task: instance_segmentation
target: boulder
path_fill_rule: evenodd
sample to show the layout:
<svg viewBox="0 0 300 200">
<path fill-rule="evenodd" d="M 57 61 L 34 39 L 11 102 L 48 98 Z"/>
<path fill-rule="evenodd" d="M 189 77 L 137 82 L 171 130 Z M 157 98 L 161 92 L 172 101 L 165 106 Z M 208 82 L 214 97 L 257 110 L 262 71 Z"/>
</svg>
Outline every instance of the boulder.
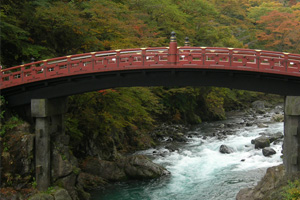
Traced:
<svg viewBox="0 0 300 200">
<path fill-rule="evenodd" d="M 233 148 L 226 145 L 221 145 L 219 149 L 219 152 L 225 154 L 229 154 L 234 152 L 234 149 Z"/>
<path fill-rule="evenodd" d="M 150 179 L 159 177 L 164 175 L 168 175 L 171 173 L 163 167 L 159 165 L 154 163 L 144 155 L 133 155 L 135 156 L 131 156 L 124 159 L 122 164 L 123 168 L 127 176 L 131 179 Z"/>
<path fill-rule="evenodd" d="M 264 110 L 265 108 L 265 102 L 263 101 L 257 100 L 259 101 L 254 101 L 252 104 L 252 108 L 254 108 L 256 110 Z"/>
<path fill-rule="evenodd" d="M 272 117 L 272 121 L 277 122 L 283 122 L 284 120 L 284 114 L 274 114 Z"/>
<path fill-rule="evenodd" d="M 283 164 L 278 166 L 272 167 L 267 169 L 267 171 L 265 175 L 259 183 L 253 188 L 246 188 L 239 191 L 236 197 L 236 200 L 256 200 L 269 199 L 276 200 L 283 199 L 282 194 L 282 187 L 286 185 L 288 183 L 285 177 L 284 178 L 285 172 Z"/>
<path fill-rule="evenodd" d="M 183 142 L 187 142 L 188 140 L 187 139 L 183 133 L 176 133 L 170 137 L 174 140 L 172 141 Z"/>
<path fill-rule="evenodd" d="M 250 188 L 245 188 L 241 189 L 238 193 L 236 197 L 236 200 L 252 200 L 252 189 Z"/>
<path fill-rule="evenodd" d="M 53 196 L 50 194 L 43 193 L 39 193 L 29 198 L 29 200 L 55 200 Z"/>
<path fill-rule="evenodd" d="M 256 149 L 262 149 L 266 147 L 269 147 L 270 145 L 270 141 L 268 137 L 264 136 L 261 136 L 255 139 L 254 140 L 254 144 Z"/>
<path fill-rule="evenodd" d="M 268 125 L 261 123 L 259 123 L 257 124 L 258 128 L 268 128 Z"/>
<path fill-rule="evenodd" d="M 58 151 L 57 149 L 54 149 L 52 155 L 52 177 L 54 181 L 62 177 L 64 177 L 72 173 L 73 167 L 70 161 L 66 158 L 66 154 L 63 153 Z M 69 154 L 68 151 L 67 154 Z"/>
<path fill-rule="evenodd" d="M 249 122 L 247 122 L 246 125 L 248 127 L 253 126 L 253 123 Z"/>
<path fill-rule="evenodd" d="M 53 195 L 55 200 L 72 200 L 72 199 L 68 193 L 65 189 L 59 188 L 61 189 L 56 190 Z"/>
<path fill-rule="evenodd" d="M 277 141 L 281 141 L 279 140 L 283 139 L 284 136 L 282 132 L 278 132 L 274 134 L 263 132 L 261 133 L 259 133 L 259 135 L 264 136 L 269 138 L 270 142 L 271 143 Z"/>
<path fill-rule="evenodd" d="M 171 152 L 179 151 L 178 144 L 174 143 L 170 144 L 164 147 L 167 149 Z"/>
<path fill-rule="evenodd" d="M 78 177 L 77 180 L 77 185 L 78 185 L 84 189 L 92 190 L 102 188 L 100 187 L 105 187 L 108 183 L 102 178 L 96 175 L 89 174 L 87 173 L 81 172 Z"/>
<path fill-rule="evenodd" d="M 284 136 L 282 132 L 277 132 L 276 134 L 272 135 L 269 136 L 270 143 L 271 143 L 278 140 L 283 139 Z"/>
<path fill-rule="evenodd" d="M 20 200 L 18 199 L 22 200 L 24 199 L 23 195 L 12 188 L 1 188 L 0 193 L 0 199 L 3 200 Z"/>
<path fill-rule="evenodd" d="M 62 134 L 54 134 L 51 136 L 52 141 L 53 151 L 51 157 L 51 171 L 52 177 L 51 177 L 54 184 L 55 185 L 59 186 L 63 186 L 68 194 L 74 200 L 78 199 L 78 194 L 75 188 L 77 176 L 80 172 L 80 168 L 78 167 L 78 163 L 77 159 L 71 152 L 69 146 L 70 137 L 68 135 Z M 60 192 L 64 193 L 63 191 Z"/>
<path fill-rule="evenodd" d="M 255 111 L 259 114 L 265 114 L 267 112 L 264 110 L 258 109 Z"/>
<path fill-rule="evenodd" d="M 276 154 L 276 152 L 273 148 L 267 147 L 266 147 L 262 149 L 262 152 L 264 156 L 268 157 L 274 154 Z"/>
<path fill-rule="evenodd" d="M 217 139 L 219 140 L 223 140 L 227 138 L 227 136 L 225 135 L 217 134 Z"/>
<path fill-rule="evenodd" d="M 116 162 L 110 161 L 101 160 L 97 158 L 87 158 L 82 164 L 81 169 L 85 172 L 91 174 L 96 175 L 100 177 L 109 181 L 117 181 L 126 180 L 127 178 L 125 173 L 123 169 L 118 166 Z"/>
<path fill-rule="evenodd" d="M 78 176 L 73 173 L 65 177 L 61 178 L 60 178 L 54 182 L 54 185 L 61 187 L 63 187 L 66 191 L 67 189 L 68 194 L 71 196 L 72 200 L 79 200 L 78 194 L 75 188 L 76 181 L 77 177 Z"/>
<path fill-rule="evenodd" d="M 117 181 L 121 181 L 130 179 L 134 180 L 141 179 L 147 179 L 156 178 L 161 176 L 171 174 L 163 167 L 154 163 L 149 159 L 145 156 L 141 155 L 134 155 L 129 157 L 121 158 L 116 161 L 108 161 L 100 160 L 97 158 L 90 158 L 84 161 L 81 166 L 83 172 L 90 174 L 95 175 L 105 180 L 114 182 Z"/>
<path fill-rule="evenodd" d="M 55 187 L 55 188 L 49 191 L 49 190 L 46 192 L 40 192 L 30 197 L 29 200 L 72 200 L 71 196 L 69 194 L 65 189 L 57 187 Z"/>
</svg>

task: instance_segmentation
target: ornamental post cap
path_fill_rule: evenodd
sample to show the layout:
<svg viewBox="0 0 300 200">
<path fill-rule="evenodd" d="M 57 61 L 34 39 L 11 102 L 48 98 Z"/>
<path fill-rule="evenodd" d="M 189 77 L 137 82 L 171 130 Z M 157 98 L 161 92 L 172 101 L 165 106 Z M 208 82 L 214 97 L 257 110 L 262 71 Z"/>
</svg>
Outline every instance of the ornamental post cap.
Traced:
<svg viewBox="0 0 300 200">
<path fill-rule="evenodd" d="M 173 30 L 171 33 L 170 43 L 171 42 L 176 42 L 176 34 Z"/>
<path fill-rule="evenodd" d="M 185 37 L 185 45 L 183 46 L 190 46 L 189 37 Z"/>
</svg>

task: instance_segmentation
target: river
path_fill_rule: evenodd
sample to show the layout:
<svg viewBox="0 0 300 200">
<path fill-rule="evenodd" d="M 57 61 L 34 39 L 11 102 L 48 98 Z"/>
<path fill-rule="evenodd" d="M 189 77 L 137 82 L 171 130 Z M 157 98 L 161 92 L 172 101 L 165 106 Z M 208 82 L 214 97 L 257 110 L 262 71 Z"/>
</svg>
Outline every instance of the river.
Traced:
<svg viewBox="0 0 300 200">
<path fill-rule="evenodd" d="M 92 200 L 174 200 L 234 200 L 236 195 L 241 188 L 253 186 L 263 177 L 268 167 L 278 165 L 282 163 L 281 155 L 282 146 L 282 142 L 270 145 L 277 153 L 269 157 L 262 156 L 262 150 L 255 149 L 253 144 L 251 144 L 251 140 L 260 136 L 260 133 L 274 134 L 278 132 L 283 132 L 283 122 L 271 123 L 271 117 L 275 111 L 273 110 L 266 114 L 259 115 L 235 114 L 230 115 L 227 120 L 209 123 L 203 123 L 195 127 L 185 134 L 190 136 L 187 143 L 180 145 L 179 150 L 172 152 L 162 146 L 155 149 L 150 149 L 136 153 L 149 155 L 155 163 L 162 165 L 171 172 L 171 176 L 149 181 L 134 181 L 115 184 L 105 190 L 97 191 L 92 193 Z M 228 154 L 220 154 L 219 147 L 223 144 L 228 145 L 234 149 L 234 153 Z M 224 138 L 206 136 L 214 132 L 218 133 L 226 130 L 231 133 Z M 261 123 L 269 127 L 259 128 L 256 124 Z"/>
</svg>

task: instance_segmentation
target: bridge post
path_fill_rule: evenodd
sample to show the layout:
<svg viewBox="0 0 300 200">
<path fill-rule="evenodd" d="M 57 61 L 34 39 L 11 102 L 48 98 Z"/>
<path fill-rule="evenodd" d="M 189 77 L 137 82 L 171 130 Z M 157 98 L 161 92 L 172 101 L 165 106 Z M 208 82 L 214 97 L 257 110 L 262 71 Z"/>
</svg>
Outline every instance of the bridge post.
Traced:
<svg viewBox="0 0 300 200">
<path fill-rule="evenodd" d="M 168 64 L 174 64 L 174 66 L 177 62 L 177 46 L 176 33 L 173 31 L 171 34 L 169 49 L 168 58 Z"/>
<path fill-rule="evenodd" d="M 50 137 L 51 133 L 56 132 L 60 132 L 64 131 L 63 126 L 63 118 L 62 116 L 67 110 L 66 98 L 61 98 L 57 99 L 31 99 L 31 115 L 35 120 L 35 131 L 36 135 L 35 142 L 35 165 L 36 175 L 37 189 L 41 191 L 47 190 L 51 183 L 51 160 Z"/>
<path fill-rule="evenodd" d="M 287 174 L 290 175 L 295 172 L 296 172 L 300 171 L 300 96 L 286 96 L 285 98 L 284 113 L 285 111 L 284 126 L 284 133 L 283 156 L 283 161 L 286 171 Z"/>
</svg>

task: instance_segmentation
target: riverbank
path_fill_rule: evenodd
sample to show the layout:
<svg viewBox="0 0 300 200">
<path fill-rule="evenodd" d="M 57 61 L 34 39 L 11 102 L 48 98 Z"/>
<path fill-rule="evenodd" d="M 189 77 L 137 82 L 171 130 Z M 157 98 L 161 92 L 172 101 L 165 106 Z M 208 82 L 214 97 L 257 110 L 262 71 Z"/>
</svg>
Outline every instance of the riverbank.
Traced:
<svg viewBox="0 0 300 200">
<path fill-rule="evenodd" d="M 280 157 L 281 153 L 281 143 L 279 138 L 277 143 L 272 142 L 271 147 L 276 150 L 276 154 L 269 157 L 264 156 L 261 149 L 256 149 L 255 144 L 251 144 L 251 140 L 260 137 L 260 133 L 268 133 L 270 136 L 278 132 L 283 130 L 283 122 L 273 122 L 273 115 L 278 115 L 282 107 L 280 106 L 275 109 L 266 109 L 264 114 L 257 113 L 254 109 L 247 112 L 234 112 L 228 113 L 227 120 L 209 123 L 205 123 L 192 127 L 188 130 L 183 132 L 185 136 L 186 142 L 173 141 L 173 135 L 165 134 L 159 146 L 144 151 L 140 151 L 135 154 L 147 155 L 152 158 L 154 162 L 166 167 L 171 173 L 171 177 L 150 181 L 144 181 L 139 184 L 135 182 L 127 182 L 119 183 L 106 189 L 93 193 L 92 199 L 128 199 L 132 198 L 141 199 L 228 199 L 234 199 L 240 188 L 255 185 L 264 175 L 268 167 L 280 164 L 282 161 Z M 231 154 L 223 154 L 219 152 L 220 148 L 223 143 L 234 149 Z M 173 129 L 172 125 L 169 129 Z"/>
<path fill-rule="evenodd" d="M 156 124 L 155 128 L 146 133 L 147 127 L 151 121 L 150 115 L 144 113 L 143 116 L 148 120 L 147 124 L 143 122 L 141 128 L 137 128 L 137 125 L 127 124 L 126 128 L 116 129 L 117 127 L 109 121 L 107 123 L 112 125 L 109 130 L 107 135 L 103 135 L 97 127 L 102 125 L 94 119 L 100 120 L 100 118 L 91 119 L 93 112 L 86 113 L 90 108 L 99 104 L 81 104 L 75 104 L 81 108 L 79 115 L 86 114 L 87 119 L 84 127 L 79 130 L 79 125 L 75 118 L 67 118 L 67 135 L 52 135 L 52 180 L 53 186 L 57 186 L 65 188 L 72 199 L 89 199 L 89 195 L 86 191 L 92 189 L 101 188 L 105 188 L 112 183 L 122 181 L 136 179 L 141 180 L 160 176 L 168 173 L 162 168 L 154 164 L 150 164 L 149 160 L 145 157 L 136 156 L 132 158 L 124 156 L 132 153 L 137 150 L 163 146 L 163 151 L 155 149 L 150 157 L 161 156 L 165 158 L 173 152 L 179 152 L 180 148 L 199 136 L 199 134 L 194 134 L 193 126 L 186 124 L 173 124 L 180 119 L 188 119 L 190 108 L 182 111 L 179 116 L 177 112 L 165 114 L 161 113 L 158 116 L 173 117 L 173 123 L 166 123 Z M 2 157 L 5 165 L 4 170 L 6 172 L 2 178 L 3 187 L 12 187 L 11 194 L 16 193 L 24 189 L 25 193 L 18 195 L 21 199 L 36 192 L 34 189 L 35 184 L 34 175 L 34 136 L 28 123 L 11 121 L 11 124 L 17 124 L 17 126 L 11 126 L 3 139 L 6 148 Z M 236 126 L 240 127 L 245 126 L 249 127 L 259 125 L 255 122 L 261 118 L 253 117 L 236 124 L 217 122 L 218 126 L 202 135 L 201 139 L 208 141 L 210 137 L 220 140 L 225 140 L 233 134 L 231 130 Z M 103 94 L 99 95 L 95 94 L 84 96 L 90 98 L 106 98 L 110 101 L 112 97 L 120 96 L 120 92 L 111 91 L 109 97 Z M 251 109 L 245 113 L 241 113 L 241 117 L 246 114 L 253 115 L 259 112 L 264 117 L 271 117 L 264 113 L 264 109 L 258 108 L 259 111 Z M 182 96 L 186 90 L 181 90 L 177 91 L 172 89 L 172 94 L 167 98 Z M 137 89 L 129 92 L 135 94 L 138 92 L 143 95 L 149 96 L 149 90 Z M 157 175 L 149 174 L 149 169 L 155 169 L 158 171 Z M 126 120 L 134 120 L 130 118 L 112 121 L 117 122 L 127 123 Z M 86 132 L 92 131 L 83 137 L 81 130 L 87 127 Z M 71 101 L 70 113 L 74 116 L 75 111 Z M 209 123 L 204 122 L 200 125 L 209 129 Z M 99 169 L 86 167 L 94 165 L 96 162 Z M 147 167 L 147 171 L 138 169 L 143 165 Z M 258 107 L 262 106 L 260 102 L 256 102 Z M 195 111 L 192 115 L 196 119 Z M 112 177 L 108 177 L 107 174 L 112 174 Z M 140 107 L 135 107 L 135 109 L 143 109 Z M 14 159 L 19 158 L 20 163 Z M 127 95 L 128 92 L 120 91 Z M 118 110 L 115 115 L 120 114 Z M 157 99 L 153 95 L 151 98 Z M 147 175 L 143 177 L 139 174 Z M 136 167 L 138 163 L 140 167 Z M 108 173 L 100 173 L 102 171 Z M 154 110 L 160 107 L 157 106 Z M 79 106 L 86 106 L 83 108 Z"/>
</svg>

